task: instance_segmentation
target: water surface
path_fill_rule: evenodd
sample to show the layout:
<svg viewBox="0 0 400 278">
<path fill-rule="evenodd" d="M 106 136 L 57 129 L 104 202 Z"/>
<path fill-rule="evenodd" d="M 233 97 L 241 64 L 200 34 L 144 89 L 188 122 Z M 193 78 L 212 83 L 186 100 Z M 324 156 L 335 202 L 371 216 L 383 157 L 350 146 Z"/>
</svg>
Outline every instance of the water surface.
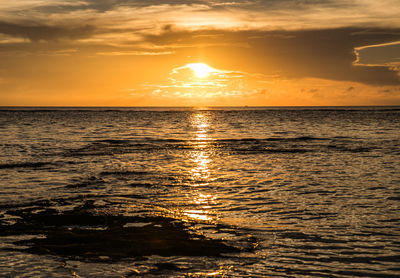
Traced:
<svg viewBox="0 0 400 278">
<path fill-rule="evenodd" d="M 211 276 L 248 277 L 392 277 L 400 275 L 400 173 L 400 107 L 264 108 L 217 108 L 211 109 L 161 108 L 3 108 L 0 112 L 0 271 L 7 277 L 53 276 L 106 277 L 150 276 L 193 277 Z M 101 248 L 101 241 L 112 242 L 109 248 Z"/>
</svg>

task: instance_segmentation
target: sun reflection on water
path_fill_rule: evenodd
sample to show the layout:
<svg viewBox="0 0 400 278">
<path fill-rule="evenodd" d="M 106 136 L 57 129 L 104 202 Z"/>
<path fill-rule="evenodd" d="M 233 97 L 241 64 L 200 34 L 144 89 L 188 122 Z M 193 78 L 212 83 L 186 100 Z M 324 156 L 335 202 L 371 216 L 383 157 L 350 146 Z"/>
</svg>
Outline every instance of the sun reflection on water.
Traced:
<svg viewBox="0 0 400 278">
<path fill-rule="evenodd" d="M 209 165 L 211 161 L 210 158 L 210 149 L 209 142 L 210 138 L 208 133 L 209 129 L 210 120 L 206 113 L 201 112 L 197 112 L 193 114 L 191 121 L 192 127 L 195 129 L 193 138 L 195 139 L 194 146 L 194 150 L 191 154 L 191 159 L 193 163 L 193 167 L 190 171 L 192 180 L 194 181 L 193 186 L 205 185 L 209 185 L 210 172 Z"/>
<path fill-rule="evenodd" d="M 210 140 L 212 139 L 209 135 L 210 117 L 204 111 L 196 111 L 191 118 L 191 125 L 194 130 L 193 137 L 193 150 L 190 154 L 190 159 L 192 162 L 192 167 L 189 171 L 189 174 L 193 190 L 187 196 L 189 200 L 190 204 L 189 208 L 184 211 L 183 214 L 188 217 L 197 220 L 209 221 L 213 219 L 211 211 L 211 204 L 215 203 L 215 198 L 213 195 L 204 192 L 210 183 L 210 174 L 211 176 L 210 164 L 212 161 L 211 155 L 212 149 L 210 146 Z"/>
<path fill-rule="evenodd" d="M 207 153 L 203 151 L 200 151 L 193 153 L 193 156 L 192 161 L 193 161 L 195 165 L 190 171 L 192 175 L 192 179 L 196 182 L 192 185 L 195 186 L 204 185 L 208 185 L 209 175 L 210 177 L 210 172 L 208 166 L 210 162 L 210 161 L 209 157 Z"/>
</svg>

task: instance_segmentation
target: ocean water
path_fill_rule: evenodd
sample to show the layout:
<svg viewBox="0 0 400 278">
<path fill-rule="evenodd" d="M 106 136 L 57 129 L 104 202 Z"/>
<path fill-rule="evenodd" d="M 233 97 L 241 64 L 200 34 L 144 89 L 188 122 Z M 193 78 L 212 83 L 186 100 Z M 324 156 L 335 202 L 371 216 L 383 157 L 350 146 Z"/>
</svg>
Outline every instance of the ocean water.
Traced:
<svg viewBox="0 0 400 278">
<path fill-rule="evenodd" d="M 400 277 L 400 107 L 260 108 L 42 108 L 2 108 L 0 112 L 0 277 L 303 277 Z"/>
</svg>

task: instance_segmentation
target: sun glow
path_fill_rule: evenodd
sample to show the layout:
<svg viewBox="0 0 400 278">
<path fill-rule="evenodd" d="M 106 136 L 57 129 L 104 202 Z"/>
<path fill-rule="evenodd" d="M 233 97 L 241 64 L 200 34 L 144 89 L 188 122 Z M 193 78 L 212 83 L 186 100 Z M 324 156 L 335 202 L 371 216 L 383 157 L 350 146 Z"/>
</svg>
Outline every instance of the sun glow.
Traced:
<svg viewBox="0 0 400 278">
<path fill-rule="evenodd" d="M 203 78 L 207 77 L 210 73 L 215 72 L 218 70 L 214 69 L 206 64 L 202 63 L 190 63 L 192 64 L 187 64 L 186 67 L 191 69 L 198 78 Z"/>
</svg>

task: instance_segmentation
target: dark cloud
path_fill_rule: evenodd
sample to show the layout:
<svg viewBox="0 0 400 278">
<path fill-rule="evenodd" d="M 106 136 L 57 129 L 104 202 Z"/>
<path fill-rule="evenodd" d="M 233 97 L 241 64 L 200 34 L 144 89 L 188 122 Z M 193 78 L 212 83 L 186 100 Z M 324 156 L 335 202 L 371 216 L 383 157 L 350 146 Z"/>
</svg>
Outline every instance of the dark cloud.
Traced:
<svg viewBox="0 0 400 278">
<path fill-rule="evenodd" d="M 387 94 L 395 94 L 399 92 L 400 92 L 400 88 L 398 87 L 393 87 L 395 88 L 385 89 L 379 90 L 380 93 Z"/>
<path fill-rule="evenodd" d="M 229 61 L 225 61 L 223 66 L 228 66 L 240 69 L 246 68 L 256 70 L 261 73 L 268 74 L 279 74 L 285 77 L 297 78 L 306 77 L 314 77 L 334 80 L 353 81 L 377 85 L 400 85 L 400 80 L 396 72 L 385 66 L 355 66 L 356 55 L 354 51 L 356 47 L 393 41 L 400 39 L 400 30 L 374 29 L 341 28 L 337 29 L 286 31 L 260 31 L 256 30 L 244 31 L 236 31 L 205 30 L 192 32 L 167 30 L 162 35 L 148 35 L 146 40 L 158 46 L 178 46 L 190 48 L 200 48 L 201 56 L 211 61 L 217 61 L 222 52 L 225 57 L 229 57 Z M 187 50 L 180 50 L 195 53 L 194 49 Z"/>
<path fill-rule="evenodd" d="M 87 25 L 76 27 L 51 26 L 43 25 L 31 25 L 17 24 L 4 22 L 0 22 L 0 33 L 8 35 L 15 37 L 26 38 L 32 41 L 39 41 L 41 40 L 50 41 L 62 39 L 77 39 L 90 37 L 94 33 L 95 29 L 93 26 Z"/>
<path fill-rule="evenodd" d="M 209 5 L 211 1 L 203 1 L 199 0 L 189 1 L 185 0 L 163 1 L 155 1 L 141 0 L 137 1 L 127 0 L 86 0 L 85 3 L 88 4 L 84 7 L 88 8 L 95 9 L 99 11 L 103 11 L 112 10 L 116 7 L 120 6 L 135 7 L 144 7 L 162 5 L 192 5 L 196 4 Z"/>
<path fill-rule="evenodd" d="M 157 0 L 153 1 L 145 0 L 139 0 L 135 1 L 129 0 L 85 0 L 81 1 L 82 5 L 56 5 L 42 6 L 36 9 L 38 10 L 53 13 L 57 13 L 74 10 L 87 9 L 92 9 L 103 12 L 112 10 L 120 6 L 136 8 L 142 8 L 151 6 L 166 5 L 172 6 L 183 5 L 203 5 L 215 10 L 219 10 L 227 8 L 231 9 L 234 8 L 257 11 L 264 10 L 279 10 L 283 9 L 290 10 L 305 10 L 311 8 L 323 7 L 328 8 L 343 8 L 344 3 L 333 0 L 249 0 L 245 1 L 233 0 L 194 0 L 190 1 L 186 0 L 173 0 L 167 1 Z M 348 8 L 353 6 L 351 4 L 347 4 Z"/>
<path fill-rule="evenodd" d="M 343 2 L 338 3 L 338 1 L 332 0 L 247 0 L 243 1 L 235 0 L 230 1 L 228 0 L 174 0 L 166 1 L 158 0 L 154 1 L 142 0 L 135 1 L 129 0 L 86 0 L 85 2 L 87 6 L 101 10 L 109 10 L 117 6 L 143 7 L 161 5 L 191 5 L 200 4 L 215 8 L 228 7 L 230 8 L 235 7 L 258 10 L 267 8 L 270 9 L 281 9 L 284 7 L 291 9 L 305 8 L 318 5 L 328 7 L 343 7 Z"/>
</svg>

